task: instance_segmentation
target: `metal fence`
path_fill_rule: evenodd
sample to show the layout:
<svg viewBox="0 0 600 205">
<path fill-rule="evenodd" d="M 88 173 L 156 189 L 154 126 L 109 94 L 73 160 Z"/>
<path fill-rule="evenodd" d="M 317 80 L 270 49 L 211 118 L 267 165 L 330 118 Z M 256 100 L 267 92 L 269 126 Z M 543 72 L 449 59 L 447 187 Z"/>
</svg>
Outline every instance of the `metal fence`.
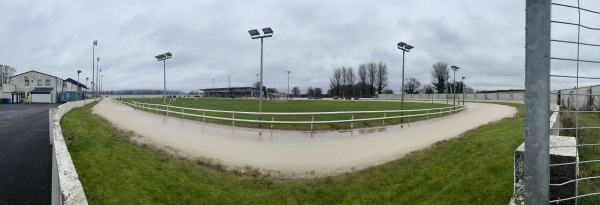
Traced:
<svg viewBox="0 0 600 205">
<path fill-rule="evenodd" d="M 570 204 L 587 203 L 598 204 L 600 189 L 600 141 L 600 104 L 598 100 L 600 93 L 594 92 L 591 86 L 600 84 L 597 70 L 600 60 L 600 25 L 600 10 L 589 8 L 599 4 L 595 1 L 570 1 L 526 0 L 526 83 L 525 102 L 526 108 L 525 125 L 525 162 L 524 166 L 525 182 L 525 204 L 566 203 Z M 562 125 L 558 127 L 549 127 L 549 105 L 551 101 L 561 106 L 558 119 Z M 566 148 L 574 149 L 574 159 L 568 162 L 553 160 L 553 154 Z M 560 135 L 574 138 L 574 145 L 557 145 L 550 140 L 550 134 L 559 131 Z M 557 179 L 552 172 L 556 172 L 573 169 L 574 175 Z M 552 195 L 557 190 L 565 190 L 570 193 L 570 197 L 557 198 Z"/>
<path fill-rule="evenodd" d="M 274 124 L 304 124 L 309 125 L 313 129 L 314 124 L 345 123 L 350 123 L 350 128 L 354 128 L 354 122 L 375 121 L 381 120 L 382 125 L 386 125 L 386 120 L 425 116 L 428 118 L 431 116 L 439 116 L 446 114 L 456 113 L 466 109 L 466 105 L 459 105 L 447 107 L 424 109 L 402 110 L 361 111 L 322 112 L 250 112 L 234 111 L 216 110 L 192 108 L 183 107 L 168 105 L 144 103 L 133 101 L 120 101 L 131 106 L 142 110 L 159 113 L 164 113 L 167 115 L 176 115 L 200 118 L 204 121 L 208 119 L 231 121 L 233 126 L 237 122 L 245 122 L 270 124 L 272 129 Z M 281 117 L 284 116 L 310 116 L 311 121 L 292 121 L 276 120 L 276 117 Z M 348 115 L 350 119 L 338 120 L 315 120 L 315 116 L 322 116 L 325 115 Z M 241 115 L 252 115 L 256 116 L 261 115 L 265 117 L 271 116 L 271 120 L 255 120 L 238 117 Z M 356 118 L 355 117 L 362 114 L 380 114 L 380 117 Z M 215 116 L 214 113 L 223 114 L 227 114 L 232 117 L 223 117 Z M 405 115 L 390 116 L 389 114 L 403 112 Z"/>
</svg>

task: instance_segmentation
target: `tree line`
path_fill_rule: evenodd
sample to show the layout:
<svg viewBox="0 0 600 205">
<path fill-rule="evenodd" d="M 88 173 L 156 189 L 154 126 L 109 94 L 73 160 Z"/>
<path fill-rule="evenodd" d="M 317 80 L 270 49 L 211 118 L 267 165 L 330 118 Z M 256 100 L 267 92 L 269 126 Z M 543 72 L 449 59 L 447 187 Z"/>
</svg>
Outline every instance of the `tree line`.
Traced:
<svg viewBox="0 0 600 205">
<path fill-rule="evenodd" d="M 474 90 L 470 87 L 465 85 L 461 77 L 457 78 L 455 84 L 453 81 L 455 80 L 450 81 L 449 68 L 447 63 L 443 62 L 437 62 L 433 64 L 430 72 L 431 78 L 431 84 L 426 85 L 420 88 L 420 82 L 413 78 L 408 78 L 405 84 L 404 92 L 408 94 L 416 94 L 421 93 L 430 94 L 439 93 L 437 94 L 446 93 L 474 93 Z"/>
<path fill-rule="evenodd" d="M 387 64 L 381 61 L 377 63 L 370 62 L 359 64 L 357 72 L 356 73 L 352 67 L 347 67 L 343 66 L 335 69 L 330 79 L 329 89 L 328 93 L 333 96 L 346 97 L 357 97 L 372 96 L 378 93 L 393 94 L 393 91 L 388 88 L 389 81 L 388 76 L 389 75 Z"/>
</svg>

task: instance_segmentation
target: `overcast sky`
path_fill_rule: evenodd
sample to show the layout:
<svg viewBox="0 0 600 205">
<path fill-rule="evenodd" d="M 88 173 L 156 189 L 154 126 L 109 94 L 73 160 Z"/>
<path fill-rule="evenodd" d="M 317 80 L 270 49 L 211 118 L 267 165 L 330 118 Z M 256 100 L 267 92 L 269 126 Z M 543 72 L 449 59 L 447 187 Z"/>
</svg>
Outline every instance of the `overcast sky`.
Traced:
<svg viewBox="0 0 600 205">
<path fill-rule="evenodd" d="M 290 87 L 298 86 L 303 92 L 310 86 L 327 90 L 330 76 L 335 68 L 343 66 L 357 69 L 359 64 L 370 61 L 382 61 L 388 64 L 390 87 L 396 93 L 400 91 L 402 52 L 395 46 L 400 40 L 416 47 L 406 54 L 405 77 L 415 77 L 425 85 L 431 82 L 430 70 L 433 64 L 439 61 L 462 67 L 456 74 L 458 78 L 466 76 L 466 84 L 477 90 L 506 89 L 524 89 L 524 67 L 525 1 L 486 0 L 454 0 L 450 1 L 430 0 L 351 1 L 345 0 L 313 1 L 305 0 L 265 1 L 229 0 L 157 1 L 151 0 L 129 1 L 9 1 L 0 2 L 0 63 L 15 67 L 18 73 L 34 70 L 60 77 L 77 79 L 76 70 L 82 70 L 80 81 L 85 84 L 85 77 L 92 78 L 92 41 L 99 40 L 94 55 L 100 58 L 99 66 L 102 70 L 104 90 L 139 89 L 163 89 L 163 62 L 157 62 L 154 56 L 169 51 L 174 56 L 166 62 L 167 89 L 185 91 L 212 87 L 212 78 L 216 87 L 228 87 L 228 76 L 231 76 L 231 87 L 250 86 L 255 82 L 260 63 L 260 40 L 250 38 L 247 30 L 271 27 L 275 36 L 264 40 L 264 82 L 267 87 L 274 87 L 283 92 L 287 91 L 287 71 L 290 70 Z"/>
</svg>

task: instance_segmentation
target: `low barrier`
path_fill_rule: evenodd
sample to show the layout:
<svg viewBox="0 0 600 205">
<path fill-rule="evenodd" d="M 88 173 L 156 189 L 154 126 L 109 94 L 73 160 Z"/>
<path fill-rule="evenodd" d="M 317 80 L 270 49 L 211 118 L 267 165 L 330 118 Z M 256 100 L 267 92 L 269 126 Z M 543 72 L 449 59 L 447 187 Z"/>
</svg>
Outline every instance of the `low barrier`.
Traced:
<svg viewBox="0 0 600 205">
<path fill-rule="evenodd" d="M 394 110 L 372 111 L 353 111 L 331 112 L 251 112 L 231 111 L 215 110 L 191 108 L 168 105 L 143 103 L 132 101 L 121 101 L 133 107 L 143 110 L 161 112 L 166 112 L 167 115 L 172 114 L 182 115 L 202 118 L 203 120 L 210 119 L 231 121 L 233 126 L 237 122 L 263 123 L 270 124 L 272 129 L 273 124 L 310 124 L 312 130 L 314 124 L 341 123 L 351 123 L 351 129 L 353 127 L 354 122 L 382 120 L 382 125 L 385 125 L 385 120 L 403 118 L 434 115 L 440 115 L 447 113 L 454 113 L 462 111 L 466 108 L 464 105 L 460 105 L 441 108 L 406 110 Z M 346 114 L 350 115 L 350 119 L 344 120 L 333 120 L 315 121 L 315 116 L 324 115 L 340 115 L 342 114 Z M 311 116 L 311 121 L 276 121 L 274 116 Z M 235 114 L 242 115 L 271 116 L 271 120 L 256 120 L 235 118 Z M 354 119 L 356 114 L 375 114 L 377 113 L 381 113 L 383 117 L 365 118 Z M 219 117 L 206 115 L 206 113 L 220 113 L 231 114 L 231 117 Z M 417 112 L 426 112 L 428 113 L 413 114 L 397 116 L 386 116 L 390 113 L 415 113 Z M 188 111 L 202 112 L 202 114 L 193 114 Z"/>
<path fill-rule="evenodd" d="M 72 109 L 77 107 L 81 107 L 94 101 L 94 99 L 70 102 L 61 105 L 57 108 L 53 108 L 49 110 L 50 145 L 53 146 L 52 167 L 52 191 L 51 196 L 52 198 L 51 205 L 64 204 L 88 204 L 84 191 L 75 168 L 63 137 L 60 121 L 63 116 Z"/>
</svg>

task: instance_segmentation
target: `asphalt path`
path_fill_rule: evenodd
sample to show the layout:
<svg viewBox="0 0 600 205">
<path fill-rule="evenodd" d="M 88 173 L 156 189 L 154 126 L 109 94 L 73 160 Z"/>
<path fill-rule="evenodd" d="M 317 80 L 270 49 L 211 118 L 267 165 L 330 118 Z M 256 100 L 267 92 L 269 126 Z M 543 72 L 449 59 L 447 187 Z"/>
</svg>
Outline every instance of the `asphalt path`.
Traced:
<svg viewBox="0 0 600 205">
<path fill-rule="evenodd" d="M 49 144 L 49 117 L 48 110 L 57 106 L 60 104 L 0 104 L 0 204 L 50 204 L 51 196 L 51 186 L 52 148 Z"/>
</svg>

